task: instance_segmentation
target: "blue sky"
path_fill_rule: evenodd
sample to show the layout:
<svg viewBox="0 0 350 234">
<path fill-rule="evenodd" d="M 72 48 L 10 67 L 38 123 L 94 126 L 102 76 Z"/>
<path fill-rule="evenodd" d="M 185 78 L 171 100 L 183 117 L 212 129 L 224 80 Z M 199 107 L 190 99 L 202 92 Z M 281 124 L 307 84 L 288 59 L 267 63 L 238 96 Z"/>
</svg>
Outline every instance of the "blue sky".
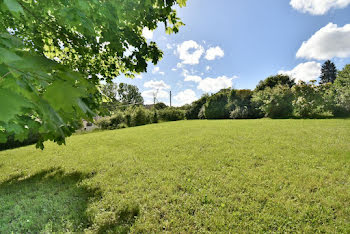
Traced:
<svg viewBox="0 0 350 234">
<path fill-rule="evenodd" d="M 152 94 L 158 90 L 157 99 L 169 104 L 168 94 L 171 89 L 173 96 L 173 104 L 178 105 L 189 103 L 199 98 L 204 93 L 213 93 L 222 88 L 231 87 L 241 89 L 254 89 L 259 81 L 277 73 L 286 73 L 299 80 L 309 80 L 316 79 L 319 75 L 321 64 L 327 59 L 332 59 L 339 69 L 350 62 L 350 0 L 220 0 L 216 1 L 208 0 L 188 0 L 187 6 L 178 10 L 178 15 L 186 25 L 180 29 L 178 34 L 166 35 L 162 25 L 152 33 L 145 30 L 144 34 L 150 40 L 155 41 L 164 52 L 163 60 L 155 66 L 150 65 L 147 72 L 132 80 L 121 76 L 115 79 L 115 82 L 124 82 L 137 85 L 142 92 L 146 103 L 153 102 Z"/>
</svg>

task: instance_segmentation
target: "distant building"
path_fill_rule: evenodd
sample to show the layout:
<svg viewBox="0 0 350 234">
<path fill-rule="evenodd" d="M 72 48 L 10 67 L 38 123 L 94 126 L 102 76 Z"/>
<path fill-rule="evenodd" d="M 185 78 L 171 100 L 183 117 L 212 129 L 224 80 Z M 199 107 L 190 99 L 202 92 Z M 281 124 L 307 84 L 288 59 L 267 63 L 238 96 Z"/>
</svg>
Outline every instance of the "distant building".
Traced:
<svg viewBox="0 0 350 234">
<path fill-rule="evenodd" d="M 91 131 L 99 127 L 95 124 L 86 120 L 83 120 L 83 125 L 82 129 L 79 130 L 82 131 Z M 94 122 L 95 122 L 101 118 L 102 117 L 98 116 L 93 118 Z"/>
</svg>

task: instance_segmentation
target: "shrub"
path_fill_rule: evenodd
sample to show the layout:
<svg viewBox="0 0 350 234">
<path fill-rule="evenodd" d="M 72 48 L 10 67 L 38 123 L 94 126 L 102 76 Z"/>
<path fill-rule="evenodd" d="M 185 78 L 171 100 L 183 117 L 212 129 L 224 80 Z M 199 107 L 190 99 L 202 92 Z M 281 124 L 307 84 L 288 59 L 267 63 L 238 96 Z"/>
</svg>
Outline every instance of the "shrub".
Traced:
<svg viewBox="0 0 350 234">
<path fill-rule="evenodd" d="M 199 119 L 206 119 L 205 112 L 205 105 L 203 105 L 202 108 L 201 108 L 199 113 L 198 116 Z"/>
<path fill-rule="evenodd" d="M 122 112 L 117 112 L 117 113 L 109 117 L 104 117 L 96 121 L 96 125 L 100 128 L 104 130 L 110 129 L 109 130 L 117 129 L 119 124 L 126 123 L 126 122 L 125 118 Z"/>
<path fill-rule="evenodd" d="M 292 88 L 292 91 L 294 95 L 294 99 L 292 103 L 293 104 L 294 114 L 299 117 L 306 118 L 315 117 L 322 114 L 326 110 L 325 106 L 326 102 L 323 98 L 323 91 L 321 86 L 317 86 L 313 83 L 308 84 L 304 82 L 300 82 L 300 83 Z"/>
<path fill-rule="evenodd" d="M 110 129 L 109 128 L 111 125 L 110 117 L 103 117 L 96 121 L 96 125 L 100 128 L 104 130 Z"/>
<path fill-rule="evenodd" d="M 229 110 L 227 109 L 228 99 L 228 93 L 225 91 L 221 91 L 209 97 L 205 105 L 205 117 L 208 119 L 224 119 L 229 118 Z"/>
<path fill-rule="evenodd" d="M 172 107 L 165 109 L 159 111 L 159 119 L 165 121 L 174 121 L 183 120 L 185 119 L 185 115 L 186 111 L 182 110 Z"/>
<path fill-rule="evenodd" d="M 117 129 L 129 128 L 127 127 L 129 126 L 125 123 L 121 123 L 117 125 Z"/>
<path fill-rule="evenodd" d="M 158 114 L 156 110 L 154 110 L 152 117 L 152 123 L 158 123 Z"/>
<path fill-rule="evenodd" d="M 229 95 L 229 100 L 230 104 L 232 104 L 236 106 L 248 106 L 251 104 L 251 100 L 253 93 L 254 92 L 248 89 L 238 90 L 232 89 Z"/>
<path fill-rule="evenodd" d="M 132 114 L 131 123 L 132 121 L 132 126 L 139 126 L 149 124 L 151 123 L 151 115 L 150 111 L 145 109 L 146 108 L 140 107 L 136 107 L 138 108 L 135 108 Z"/>
<path fill-rule="evenodd" d="M 293 108 L 292 102 L 293 100 L 293 95 L 291 90 L 289 86 L 283 85 L 277 85 L 276 87 L 272 88 L 267 87 L 267 88 L 261 91 L 256 92 L 253 96 L 252 100 L 254 104 L 259 107 L 260 110 L 264 113 L 266 117 L 275 118 L 284 118 L 292 116 Z"/>
<path fill-rule="evenodd" d="M 186 114 L 186 118 L 189 119 L 196 119 L 200 118 L 199 115 L 201 109 L 206 102 L 209 97 L 209 95 L 204 95 L 198 100 L 192 103 L 190 107 L 187 111 Z"/>
<path fill-rule="evenodd" d="M 110 130 L 124 128 L 128 127 L 144 125 L 152 123 L 152 121 L 155 121 L 154 117 L 152 112 L 148 110 L 143 107 L 133 107 L 127 109 L 123 112 L 118 112 L 112 116 L 110 117 L 106 117 L 102 118 L 95 123 L 100 127 L 100 128 L 105 130 L 108 129 Z"/>
<path fill-rule="evenodd" d="M 252 102 L 252 97 L 254 93 L 254 92 L 248 89 L 240 90 L 238 90 L 232 89 L 229 95 L 229 103 L 227 107 L 227 108 L 230 112 L 230 118 L 232 118 L 237 119 L 235 118 L 244 119 L 252 119 L 259 118 L 263 117 L 263 115 L 259 109 Z"/>
<path fill-rule="evenodd" d="M 132 125 L 132 115 L 131 111 L 126 111 L 124 115 L 125 121 L 125 122 L 127 125 L 127 126 L 131 127 Z"/>
<path fill-rule="evenodd" d="M 125 118 L 122 112 L 117 112 L 117 113 L 111 116 L 109 120 L 110 120 L 110 128 L 113 129 L 117 129 L 118 125 L 122 123 L 125 123 Z"/>
<path fill-rule="evenodd" d="M 249 110 L 247 106 L 243 106 L 243 107 L 238 106 L 236 109 L 231 112 L 230 113 L 230 118 L 235 119 L 245 119 L 249 118 Z"/>
</svg>

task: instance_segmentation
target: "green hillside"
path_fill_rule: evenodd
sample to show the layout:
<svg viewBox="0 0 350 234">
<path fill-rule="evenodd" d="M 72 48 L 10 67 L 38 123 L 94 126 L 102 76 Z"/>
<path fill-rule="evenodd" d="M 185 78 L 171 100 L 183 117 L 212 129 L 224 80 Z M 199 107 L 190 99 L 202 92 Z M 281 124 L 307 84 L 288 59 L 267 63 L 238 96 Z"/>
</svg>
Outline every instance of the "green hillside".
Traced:
<svg viewBox="0 0 350 234">
<path fill-rule="evenodd" d="M 47 143 L 43 152 L 32 146 L 0 152 L 0 233 L 17 232 L 63 232 L 67 231 L 106 232 L 198 232 L 335 232 L 350 233 L 350 119 L 322 120 L 263 120 L 185 121 L 157 124 L 119 130 L 76 135 L 68 139 L 66 146 L 58 146 L 53 143 Z"/>
</svg>

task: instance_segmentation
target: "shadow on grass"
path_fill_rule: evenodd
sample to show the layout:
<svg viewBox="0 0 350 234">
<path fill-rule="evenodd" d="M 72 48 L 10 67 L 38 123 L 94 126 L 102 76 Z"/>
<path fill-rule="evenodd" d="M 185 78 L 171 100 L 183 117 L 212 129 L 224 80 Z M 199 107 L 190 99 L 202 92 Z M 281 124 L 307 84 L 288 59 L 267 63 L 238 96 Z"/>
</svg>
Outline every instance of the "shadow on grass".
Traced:
<svg viewBox="0 0 350 234">
<path fill-rule="evenodd" d="M 85 186 L 79 182 L 92 176 L 91 175 L 77 172 L 68 174 L 60 169 L 50 169 L 38 173 L 27 178 L 22 175 L 18 175 L 0 184 L 0 233 L 28 233 L 51 232 L 81 232 L 94 226 L 94 230 L 98 232 L 106 232 L 119 229 L 122 225 L 124 230 L 129 230 L 138 214 L 131 210 L 127 210 L 128 214 L 124 215 L 116 215 L 120 220 L 116 218 L 115 222 L 101 226 L 92 223 L 92 218 L 88 216 L 87 211 L 88 205 L 92 202 L 97 202 L 102 199 L 101 192 L 97 189 L 92 189 Z M 121 217 L 134 217 L 126 223 Z"/>
</svg>

